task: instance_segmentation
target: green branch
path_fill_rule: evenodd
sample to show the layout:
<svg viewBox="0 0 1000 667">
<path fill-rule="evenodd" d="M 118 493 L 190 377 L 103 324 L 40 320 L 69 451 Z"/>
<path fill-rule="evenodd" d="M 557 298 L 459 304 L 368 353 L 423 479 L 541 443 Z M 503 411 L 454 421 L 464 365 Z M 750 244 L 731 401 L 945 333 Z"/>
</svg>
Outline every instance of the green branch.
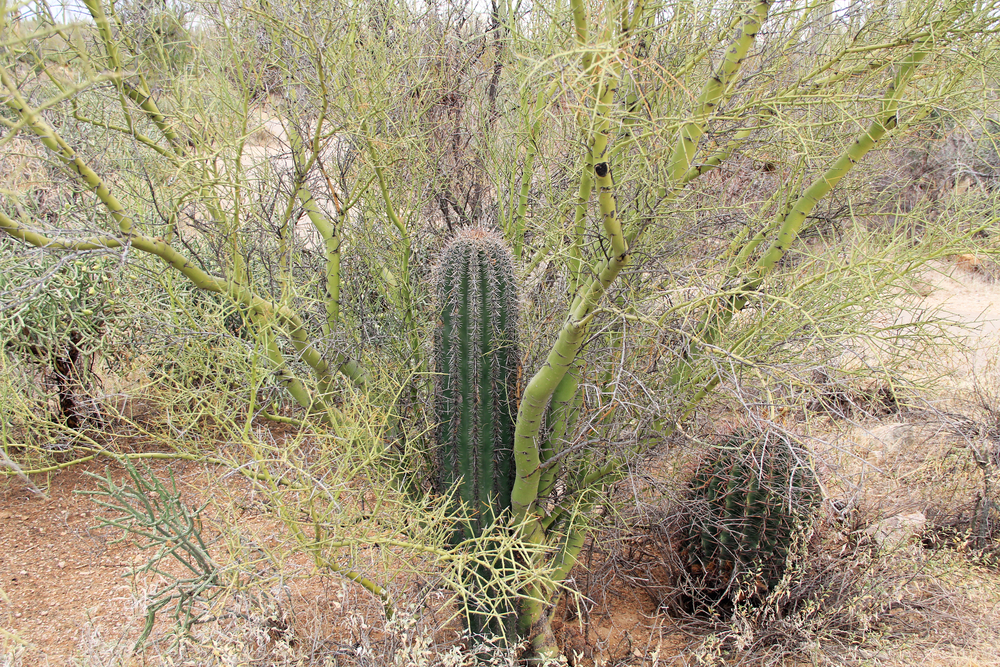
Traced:
<svg viewBox="0 0 1000 667">
<path fill-rule="evenodd" d="M 673 183 L 680 183 L 690 168 L 708 120 L 712 117 L 723 100 L 726 92 L 743 62 L 769 12 L 772 0 L 755 0 L 754 7 L 742 21 L 735 41 L 727 50 L 721 65 L 705 85 L 698 99 L 698 105 L 692 116 L 682 127 L 675 147 L 668 161 L 667 173 L 669 181 Z"/>
<path fill-rule="evenodd" d="M 402 243 L 401 260 L 401 274 L 398 281 L 394 281 L 398 286 L 400 298 L 404 312 L 404 324 L 410 349 L 410 366 L 412 371 L 423 374 L 427 370 L 419 335 L 416 325 L 416 316 L 411 284 L 410 267 L 412 256 L 412 243 L 409 230 L 399 217 L 391 198 L 383 167 L 379 163 L 373 144 L 369 138 L 367 142 L 371 159 L 378 178 L 379 186 L 387 216 L 398 232 Z"/>
<path fill-rule="evenodd" d="M 897 115 L 899 100 L 906 85 L 918 66 L 929 53 L 923 43 L 902 61 L 895 77 L 884 95 L 879 112 L 870 125 L 821 176 L 817 178 L 795 202 L 779 223 L 777 234 L 754 268 L 742 276 L 737 287 L 708 307 L 707 314 L 691 340 L 689 348 L 672 375 L 670 384 L 675 387 L 684 386 L 691 377 L 694 363 L 701 356 L 697 347 L 714 345 L 735 315 L 747 305 L 752 294 L 759 289 L 767 275 L 772 271 L 794 242 L 803 223 L 819 201 L 827 195 L 840 181 L 898 122 Z M 759 233 L 750 243 L 756 247 L 763 239 Z"/>
</svg>

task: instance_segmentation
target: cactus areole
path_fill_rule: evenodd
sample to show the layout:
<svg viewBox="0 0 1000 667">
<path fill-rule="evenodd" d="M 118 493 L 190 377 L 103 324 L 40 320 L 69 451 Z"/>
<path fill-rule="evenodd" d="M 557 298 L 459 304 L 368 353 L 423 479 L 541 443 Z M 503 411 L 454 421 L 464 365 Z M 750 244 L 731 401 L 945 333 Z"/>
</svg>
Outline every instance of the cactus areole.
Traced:
<svg viewBox="0 0 1000 667">
<path fill-rule="evenodd" d="M 513 447 L 514 423 L 517 411 L 517 385 L 520 360 L 517 335 L 518 303 L 511 254 L 498 234 L 479 226 L 460 229 L 443 250 L 435 276 L 438 314 L 434 340 L 437 434 L 437 483 L 439 491 L 448 492 L 458 483 L 456 494 L 466 508 L 462 529 L 456 531 L 456 541 L 480 535 L 509 505 L 514 476 Z"/>
</svg>

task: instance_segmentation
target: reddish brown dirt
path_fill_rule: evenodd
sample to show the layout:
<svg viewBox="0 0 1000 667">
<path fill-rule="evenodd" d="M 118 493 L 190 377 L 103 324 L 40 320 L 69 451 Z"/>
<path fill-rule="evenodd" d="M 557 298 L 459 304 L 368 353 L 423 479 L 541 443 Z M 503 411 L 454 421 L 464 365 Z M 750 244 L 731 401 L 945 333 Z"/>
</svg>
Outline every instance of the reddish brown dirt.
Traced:
<svg viewBox="0 0 1000 667">
<path fill-rule="evenodd" d="M 0 645 L 23 666 L 167 664 L 155 652 L 135 655 L 132 649 L 144 623 L 141 591 L 150 585 L 150 578 L 132 578 L 131 569 L 146 562 L 149 553 L 140 550 L 131 539 L 118 542 L 122 532 L 100 526 L 100 517 L 111 515 L 80 491 L 96 490 L 99 481 L 86 473 L 105 475 L 108 469 L 118 484 L 126 475 L 118 464 L 92 461 L 50 476 L 33 480 L 48 494 L 45 499 L 30 491 L 21 480 L 11 477 L 0 483 L 0 567 Z M 367 642 L 389 645 L 402 641 L 381 631 L 379 606 L 363 591 L 333 575 L 317 575 L 302 555 L 289 557 L 290 544 L 283 544 L 282 531 L 270 520 L 245 480 L 231 474 L 221 483 L 215 468 L 182 461 L 153 461 L 150 466 L 159 478 L 168 479 L 172 470 L 186 502 L 202 502 L 209 488 L 216 501 L 205 513 L 210 517 L 222 508 L 239 515 L 226 517 L 263 546 L 285 554 L 282 569 L 288 583 L 279 597 L 285 621 L 293 627 L 297 656 L 333 651 Z M 638 592 L 621 590 L 602 597 L 601 603 L 582 621 L 575 605 L 561 607 L 553 626 L 571 665 L 643 663 L 641 658 L 662 645 L 663 656 L 677 653 L 676 642 L 658 636 L 655 605 Z M 454 631 L 436 631 L 435 644 L 441 647 L 457 640 Z M 432 594 L 419 605 L 442 622 L 447 615 L 426 607 L 431 599 L 442 601 L 447 596 Z M 161 618 L 151 639 L 161 636 L 170 622 Z M 209 518 L 203 533 L 209 539 L 217 528 Z M 387 646 L 372 646 L 374 652 L 393 651 Z M 261 647 L 262 656 L 273 650 L 273 646 Z M 263 635 L 274 633 L 265 625 Z"/>
<path fill-rule="evenodd" d="M 8 479 L 0 489 L 0 585 L 7 599 L 0 598 L 0 627 L 12 634 L 15 642 L 24 644 L 26 651 L 22 658 L 24 664 L 51 665 L 68 664 L 80 644 L 96 631 L 110 641 L 117 637 L 125 644 L 138 633 L 137 616 L 132 607 L 129 581 L 125 578 L 139 550 L 130 544 L 111 544 L 115 536 L 98 526 L 100 510 L 87 496 L 74 493 L 75 489 L 96 489 L 96 482 L 86 472 L 103 473 L 104 464 L 89 463 L 50 477 L 46 500 L 30 491 L 18 479 Z"/>
<path fill-rule="evenodd" d="M 123 531 L 102 526 L 100 519 L 114 514 L 96 504 L 86 492 L 98 489 L 100 480 L 87 473 L 110 475 L 117 485 L 128 480 L 125 471 L 117 462 L 89 462 L 75 466 L 47 478 L 36 476 L 34 480 L 48 496 L 44 498 L 28 489 L 20 479 L 11 476 L 0 482 L 0 647 L 19 658 L 19 665 L 80 665 L 80 656 L 97 650 L 101 655 L 83 663 L 89 666 L 109 664 L 160 664 L 152 655 L 133 655 L 133 647 L 142 630 L 145 608 L 142 593 L 164 585 L 164 578 L 145 574 L 133 575 L 133 569 L 148 562 L 151 550 L 141 551 L 133 538 L 123 539 Z M 174 460 L 148 462 L 153 473 L 166 484 L 172 472 L 186 505 L 201 504 L 212 498 L 201 533 L 209 544 L 219 531 L 216 519 L 237 523 L 262 544 L 277 546 L 275 523 L 263 517 L 266 513 L 247 482 L 238 475 L 221 476 L 218 467 Z M 314 581 L 297 581 L 286 595 L 300 603 L 307 597 L 313 610 L 324 596 L 315 594 L 329 583 L 320 576 Z M 311 573 L 302 557 L 285 559 L 286 574 L 293 579 Z M 151 638 L 155 640 L 172 626 L 168 613 L 161 613 Z M 212 557 L 227 560 L 225 545 L 219 544 L 210 547 Z M 169 558 L 161 564 L 167 572 L 178 568 Z M 237 516 L 221 517 L 221 506 Z M 0 666 L 6 664 L 0 650 Z"/>
</svg>

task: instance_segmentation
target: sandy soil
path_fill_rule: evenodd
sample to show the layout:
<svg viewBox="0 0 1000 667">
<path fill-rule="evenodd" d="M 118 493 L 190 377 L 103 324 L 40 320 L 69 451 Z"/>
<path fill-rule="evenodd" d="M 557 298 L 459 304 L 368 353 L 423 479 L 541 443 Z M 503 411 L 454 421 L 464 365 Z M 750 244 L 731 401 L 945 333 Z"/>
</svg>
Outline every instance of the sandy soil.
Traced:
<svg viewBox="0 0 1000 667">
<path fill-rule="evenodd" d="M 0 625 L 9 635 L 7 640 L 28 647 L 24 664 L 53 665 L 70 664 L 70 658 L 97 635 L 107 641 L 125 643 L 138 632 L 136 611 L 133 607 L 133 593 L 127 575 L 139 552 L 135 546 L 123 543 L 113 544 L 114 535 L 98 526 L 99 508 L 86 496 L 75 491 L 96 488 L 95 480 L 87 476 L 87 472 L 103 473 L 103 464 L 89 463 L 55 475 L 44 485 L 48 498 L 42 498 L 26 489 L 19 481 L 7 480 L 0 495 L 0 585 L 6 597 L 0 601 Z"/>
</svg>

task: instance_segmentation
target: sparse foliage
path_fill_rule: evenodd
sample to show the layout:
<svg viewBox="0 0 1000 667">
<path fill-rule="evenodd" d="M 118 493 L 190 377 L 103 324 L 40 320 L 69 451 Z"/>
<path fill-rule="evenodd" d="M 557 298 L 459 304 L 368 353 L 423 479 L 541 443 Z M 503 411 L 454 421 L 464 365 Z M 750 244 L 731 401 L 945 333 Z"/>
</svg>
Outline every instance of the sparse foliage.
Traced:
<svg viewBox="0 0 1000 667">
<path fill-rule="evenodd" d="M 172 475 L 169 485 L 165 485 L 148 467 L 142 472 L 126 459 L 124 465 L 130 479 L 122 484 L 117 484 L 110 474 L 101 479 L 101 489 L 91 493 L 97 504 L 112 511 L 114 516 L 102 519 L 103 526 L 123 530 L 121 540 L 132 535 L 138 539 L 143 550 L 152 550 L 152 554 L 144 564 L 134 569 L 133 574 L 152 572 L 171 582 L 151 595 L 146 610 L 146 622 L 134 648 L 140 649 L 152 630 L 157 613 L 172 606 L 174 619 L 180 632 L 189 632 L 192 626 L 218 610 L 212 603 L 229 586 L 239 587 L 239 581 L 225 581 L 239 575 L 232 567 L 228 572 L 213 559 L 203 535 L 201 514 L 205 507 L 186 507 Z M 181 574 L 177 574 L 168 564 L 175 559 L 183 566 Z"/>
<path fill-rule="evenodd" d="M 327 451 L 314 460 L 281 450 L 247 457 L 297 544 L 319 564 L 362 585 L 393 612 L 388 589 L 337 559 L 368 543 L 426 555 L 460 597 L 469 593 L 468 572 L 476 571 L 486 587 L 518 599 L 518 629 L 538 662 L 558 656 L 550 620 L 607 492 L 668 435 L 710 409 L 732 408 L 772 416 L 817 393 L 816 372 L 853 351 L 891 385 L 894 369 L 932 344 L 934 321 L 883 318 L 914 290 L 916 273 L 931 259 L 961 251 L 993 227 L 991 218 L 931 229 L 911 225 L 921 211 L 879 191 L 872 157 L 894 142 L 944 132 L 943 122 L 982 127 L 969 168 L 952 169 L 944 182 L 988 184 L 995 132 L 971 80 L 995 91 L 995 37 L 1000 15 L 996 2 L 719 2 L 656 4 L 638 0 L 494 5 L 488 16 L 473 4 L 276 1 L 140 5 L 84 0 L 87 19 L 64 26 L 43 1 L 32 19 L 0 6 L 0 149 L 15 148 L 44 174 L 44 186 L 10 177 L 0 191 L 0 230 L 40 252 L 53 267 L 113 253 L 128 261 L 126 315 L 156 329 L 149 286 L 171 302 L 160 330 L 194 342 L 191 358 L 209 359 L 197 379 L 183 363 L 167 390 L 185 414 L 164 418 L 172 449 L 211 420 L 228 442 L 255 449 L 255 418 L 326 429 L 343 443 L 335 479 L 313 466 L 338 458 Z M 514 467 L 509 521 L 462 552 L 447 548 L 448 501 L 429 494 L 428 466 L 441 429 L 431 407 L 432 264 L 445 236 L 457 227 L 484 222 L 496 227 L 512 248 L 527 295 L 523 362 L 513 439 Z M 370 514 L 353 525 L 338 518 L 340 490 L 369 473 L 374 461 L 386 468 L 377 501 L 400 509 L 386 526 Z M 53 280 L 36 283 L 52 305 L 56 340 L 71 340 L 80 326 Z M 33 204 L 42 190 L 57 190 L 68 204 L 54 218 Z M 243 389 L 219 379 L 219 358 L 246 375 Z M 211 295 L 207 306 L 187 297 L 179 282 Z M 898 401 L 890 397 L 861 392 L 849 402 Z M 274 396 L 277 387 L 298 407 L 294 412 Z M 225 387 L 226 397 L 206 399 L 210 387 Z M 136 430 L 146 429 L 121 411 L 117 416 Z M 168 370 L 173 359 L 154 359 L 149 365 Z"/>
</svg>

